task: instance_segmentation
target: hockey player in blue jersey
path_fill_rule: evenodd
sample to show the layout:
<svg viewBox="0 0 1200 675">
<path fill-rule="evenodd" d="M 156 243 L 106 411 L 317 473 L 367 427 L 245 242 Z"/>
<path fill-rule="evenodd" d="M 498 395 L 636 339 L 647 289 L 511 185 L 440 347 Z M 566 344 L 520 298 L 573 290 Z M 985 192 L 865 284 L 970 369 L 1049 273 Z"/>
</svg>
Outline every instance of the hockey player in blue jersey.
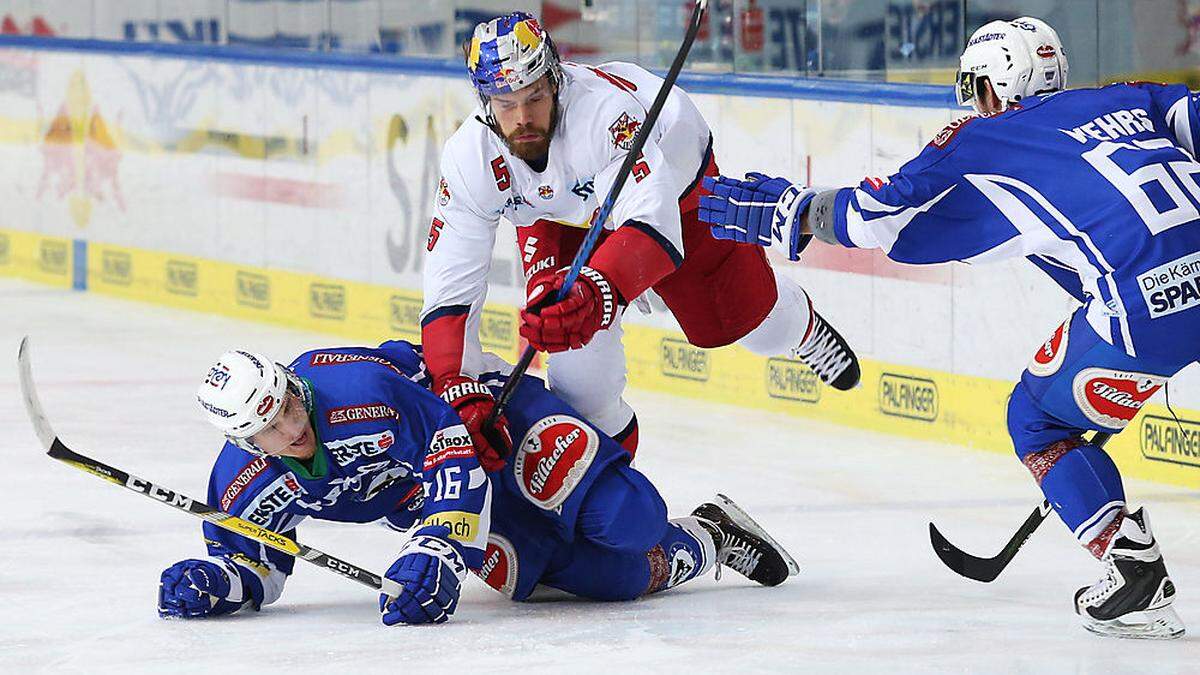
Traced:
<svg viewBox="0 0 1200 675">
<path fill-rule="evenodd" d="M 1116 636 L 1170 638 L 1185 632 L 1172 604 L 1175 593 L 1144 509 L 1129 512 L 1118 468 L 1102 449 L 1084 440 L 1084 431 L 1120 432 L 1167 379 L 1200 356 L 1200 169 L 1195 157 L 1200 138 L 1200 97 L 1181 85 L 1129 84 L 1065 91 L 1067 60 L 1054 30 L 1035 18 L 990 22 L 973 34 L 962 56 L 957 85 L 960 103 L 971 102 L 978 113 L 949 124 L 919 155 L 887 179 L 834 190 L 813 189 L 753 173 L 744 180 L 720 178 L 700 207 L 715 236 L 765 246 L 779 240 L 794 261 L 813 237 L 833 246 L 880 249 L 901 263 L 982 262 L 1025 255 L 1082 303 L 1038 350 L 1009 399 L 1006 422 L 1017 453 L 1063 521 L 1106 568 L 1102 580 L 1077 592 L 1074 605 L 1089 631 Z"/>
<path fill-rule="evenodd" d="M 514 600 L 525 600 L 538 583 L 599 600 L 627 600 L 670 588 L 705 573 L 716 564 L 727 566 L 764 585 L 776 585 L 798 571 L 794 560 L 747 515 L 723 495 L 697 508 L 691 516 L 668 520 L 664 501 L 644 475 L 629 466 L 629 454 L 546 389 L 540 379 L 525 376 L 506 411 L 517 446 L 503 467 L 490 474 L 480 467 L 470 435 L 452 408 L 429 390 L 431 384 L 418 347 L 395 340 L 373 348 L 331 348 L 306 352 L 286 367 L 251 351 L 227 351 L 211 369 L 197 392 L 206 417 L 228 437 L 211 472 L 207 501 L 222 510 L 293 538 L 298 524 L 307 518 L 363 523 L 376 522 L 397 530 L 415 529 L 386 575 L 404 588 L 400 597 L 379 597 L 384 624 L 443 623 L 457 608 L 461 584 L 469 568 Z M 163 571 L 160 582 L 159 611 L 163 617 L 196 618 L 263 606 L 278 600 L 295 558 L 205 522 L 208 557 L 182 560 Z M 509 366 L 494 358 L 494 370 L 470 385 L 502 387 Z"/>
</svg>

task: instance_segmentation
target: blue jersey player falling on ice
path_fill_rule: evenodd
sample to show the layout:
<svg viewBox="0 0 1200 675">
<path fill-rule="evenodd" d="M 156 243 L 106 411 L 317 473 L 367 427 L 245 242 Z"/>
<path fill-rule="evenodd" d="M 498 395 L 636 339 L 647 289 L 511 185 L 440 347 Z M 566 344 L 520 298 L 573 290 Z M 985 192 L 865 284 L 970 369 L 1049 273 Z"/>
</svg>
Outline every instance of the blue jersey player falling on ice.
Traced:
<svg viewBox="0 0 1200 675">
<path fill-rule="evenodd" d="M 1175 593 L 1144 509 L 1129 512 L 1118 468 L 1102 449 L 1084 440 L 1084 431 L 1120 432 L 1167 379 L 1200 356 L 1200 162 L 1200 97 L 1181 85 L 1129 84 L 1064 91 L 1068 65 L 1057 35 L 1043 21 L 1027 18 L 989 23 L 973 34 L 962 56 L 957 85 L 960 103 L 972 102 L 978 114 L 952 123 L 894 176 L 836 190 L 815 190 L 753 173 L 745 181 L 720 177 L 702 205 L 701 218 L 713 224 L 714 236 L 762 245 L 780 240 L 794 261 L 813 237 L 836 246 L 882 249 L 891 259 L 905 263 L 980 262 L 1026 256 L 1082 303 L 1054 332 L 1034 356 L 1009 400 L 1006 421 L 1017 453 L 1059 515 L 1083 545 L 1106 566 L 1102 580 L 1077 592 L 1074 605 L 1086 628 L 1096 633 L 1132 637 L 1173 638 L 1185 631 L 1172 606 Z"/>
<path fill-rule="evenodd" d="M 252 351 L 229 351 L 212 367 L 197 393 L 207 418 L 228 437 L 211 472 L 207 501 L 222 510 L 293 538 L 298 525 L 307 518 L 382 525 L 412 532 L 386 576 L 403 586 L 400 597 L 379 597 L 384 624 L 441 623 L 454 613 L 468 569 L 516 601 L 526 599 L 538 583 L 598 600 L 627 600 L 670 588 L 700 575 L 720 563 L 764 585 L 777 585 L 798 570 L 794 561 L 751 518 L 723 495 L 699 507 L 688 517 L 668 520 L 663 499 L 644 475 L 629 466 L 629 454 L 547 390 L 539 378 L 525 377 L 506 412 L 517 445 L 508 460 L 489 473 L 480 466 L 470 435 L 452 408 L 434 393 L 419 348 L 397 340 L 372 348 L 331 348 L 306 352 L 286 367 Z M 161 616 L 191 618 L 224 614 L 246 607 L 258 608 L 278 600 L 295 559 L 241 536 L 204 523 L 208 556 L 183 560 L 164 570 L 160 580 L 159 609 Z M 493 370 L 471 385 L 502 387 L 509 366 L 493 356 Z"/>
</svg>

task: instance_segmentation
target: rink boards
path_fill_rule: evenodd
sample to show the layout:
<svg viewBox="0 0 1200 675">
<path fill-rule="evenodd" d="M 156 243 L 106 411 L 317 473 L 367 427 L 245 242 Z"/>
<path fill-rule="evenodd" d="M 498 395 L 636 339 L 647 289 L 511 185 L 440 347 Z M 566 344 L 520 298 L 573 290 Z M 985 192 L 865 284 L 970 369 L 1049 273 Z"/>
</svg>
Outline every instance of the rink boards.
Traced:
<svg viewBox="0 0 1200 675">
<path fill-rule="evenodd" d="M 1004 430 L 1003 407 L 1012 385 L 1008 381 L 887 363 L 872 359 L 863 360 L 863 385 L 850 393 L 825 388 L 802 363 L 785 359 L 762 359 L 737 346 L 707 351 L 690 346 L 679 332 L 631 323 L 625 335 L 631 382 L 634 386 L 713 401 L 801 415 L 852 426 L 1006 452 L 1011 448 Z M 0 230 L 0 274 L 140 301 L 335 334 L 359 342 L 372 343 L 392 338 L 419 341 L 419 292 L 152 251 Z M 1182 433 L 1164 406 L 1152 404 L 1108 447 L 1127 475 L 1181 485 L 1194 485 L 1200 462 L 1200 416 L 1181 409 Z M 482 345 L 512 361 L 518 356 L 517 311 L 510 305 L 487 305 L 481 323 Z M 687 425 L 688 409 L 680 405 L 678 423 Z M 795 438 L 796 444 L 821 443 L 820 439 Z M 729 453 L 752 453 L 754 448 L 729 448 Z"/>
<path fill-rule="evenodd" d="M 440 146 L 469 112 L 474 101 L 457 65 L 437 61 L 353 59 L 309 55 L 285 64 L 277 53 L 191 47 L 132 52 L 93 43 L 8 40 L 0 60 L 0 273 L 124 298 L 332 333 L 357 342 L 419 338 L 420 275 Z M 631 385 L 691 397 L 786 412 L 891 433 L 1011 452 L 1002 419 L 1006 396 L 1029 357 L 1072 307 L 1068 298 L 1024 262 L 980 268 L 963 266 L 903 267 L 874 254 L 811 247 L 801 267 L 774 257 L 775 267 L 803 282 L 821 311 L 850 338 L 864 358 L 863 386 L 848 394 L 824 388 L 803 365 L 783 359 L 760 359 L 737 347 L 705 351 L 689 346 L 660 301 L 650 316 L 626 312 L 626 339 Z M 729 174 L 756 168 L 830 186 L 891 173 L 959 112 L 944 106 L 941 90 L 706 75 L 685 82 L 714 130 L 716 159 Z M 1172 386 L 1172 402 L 1182 421 L 1178 426 L 1157 397 L 1110 447 L 1127 475 L 1191 486 L 1200 480 L 1200 390 L 1195 373 L 1184 372 Z M 518 353 L 516 307 L 523 289 L 511 226 L 501 224 L 491 275 L 491 296 L 481 324 L 483 346 L 511 359 Z"/>
</svg>

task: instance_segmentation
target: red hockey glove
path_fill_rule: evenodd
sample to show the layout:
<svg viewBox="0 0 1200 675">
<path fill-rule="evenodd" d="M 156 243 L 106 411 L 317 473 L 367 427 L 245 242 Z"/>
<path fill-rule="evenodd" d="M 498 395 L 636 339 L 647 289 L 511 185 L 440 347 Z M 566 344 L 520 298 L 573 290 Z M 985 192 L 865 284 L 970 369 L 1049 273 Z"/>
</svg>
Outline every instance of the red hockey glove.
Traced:
<svg viewBox="0 0 1200 675">
<path fill-rule="evenodd" d="M 513 447 L 505 415 L 499 415 L 493 428 L 485 429 L 486 421 L 491 414 L 496 402 L 490 390 L 484 385 L 469 377 L 458 375 L 449 378 L 436 389 L 440 397 L 453 407 L 470 433 L 479 463 L 487 472 L 494 472 L 504 468 L 505 460 Z"/>
<path fill-rule="evenodd" d="M 553 301 L 566 276 L 567 270 L 560 270 L 551 282 L 535 287 L 521 315 L 520 334 L 537 350 L 552 353 L 580 348 L 587 344 L 597 332 L 612 325 L 620 309 L 620 295 L 607 276 L 598 270 L 584 266 L 566 298 L 559 302 Z M 544 302 L 552 303 L 541 309 Z"/>
</svg>

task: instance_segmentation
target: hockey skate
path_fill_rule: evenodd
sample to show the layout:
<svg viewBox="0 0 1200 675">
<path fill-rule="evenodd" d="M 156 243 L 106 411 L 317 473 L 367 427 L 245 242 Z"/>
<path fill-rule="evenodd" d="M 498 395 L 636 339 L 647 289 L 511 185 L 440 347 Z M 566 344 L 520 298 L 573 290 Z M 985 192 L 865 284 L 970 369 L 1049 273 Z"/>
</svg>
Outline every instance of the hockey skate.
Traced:
<svg viewBox="0 0 1200 675">
<path fill-rule="evenodd" d="M 717 551 L 716 564 L 728 567 L 758 583 L 768 586 L 776 586 L 799 572 L 799 566 L 789 553 L 766 533 L 764 529 L 730 499 L 719 493 L 712 502 L 701 504 L 692 513 L 713 536 Z"/>
<path fill-rule="evenodd" d="M 848 390 L 857 385 L 860 379 L 860 369 L 857 357 L 844 338 L 814 310 L 812 314 L 813 324 L 811 333 L 803 343 L 792 350 L 791 357 L 808 365 L 819 377 L 826 384 L 840 390 Z"/>
<path fill-rule="evenodd" d="M 1106 566 L 1104 577 L 1091 586 L 1079 589 L 1075 596 L 1076 610 L 1087 630 L 1101 635 L 1145 639 L 1174 639 L 1182 636 L 1186 629 L 1172 606 L 1176 590 L 1167 573 L 1158 545 L 1151 531 L 1147 515 L 1140 509 L 1125 517 L 1101 560 Z"/>
</svg>

